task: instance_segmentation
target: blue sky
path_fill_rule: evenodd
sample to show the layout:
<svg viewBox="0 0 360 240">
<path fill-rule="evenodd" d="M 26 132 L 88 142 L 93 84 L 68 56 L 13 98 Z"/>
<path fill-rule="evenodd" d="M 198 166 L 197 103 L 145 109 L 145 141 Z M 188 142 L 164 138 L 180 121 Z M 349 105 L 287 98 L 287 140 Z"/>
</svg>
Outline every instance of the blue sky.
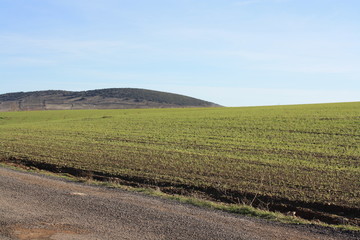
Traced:
<svg viewBox="0 0 360 240">
<path fill-rule="evenodd" d="M 151 0 L 0 0 L 0 93 L 53 89 L 74 90 L 86 90 L 102 88 L 125 87 L 143 88 L 183 94 L 215 102 L 227 106 L 242 106 L 360 101 L 360 1 L 354 0 Z"/>
</svg>

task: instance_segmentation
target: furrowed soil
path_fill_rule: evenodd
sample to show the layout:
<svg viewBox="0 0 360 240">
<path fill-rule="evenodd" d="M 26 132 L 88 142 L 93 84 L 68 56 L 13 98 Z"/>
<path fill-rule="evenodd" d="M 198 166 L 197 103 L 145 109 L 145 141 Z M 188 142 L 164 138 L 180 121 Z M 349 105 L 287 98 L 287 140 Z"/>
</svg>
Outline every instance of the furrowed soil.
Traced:
<svg viewBox="0 0 360 240">
<path fill-rule="evenodd" d="M 292 212 L 305 219 L 314 219 L 333 224 L 347 224 L 359 226 L 360 184 L 360 103 L 330 104 L 241 108 L 158 109 L 144 110 L 101 110 L 22 112 L 0 113 L 0 159 L 34 167 L 79 175 L 87 175 L 92 178 L 137 185 L 159 186 L 164 192 L 198 196 L 202 198 L 233 203 L 243 203 L 275 211 Z"/>
</svg>

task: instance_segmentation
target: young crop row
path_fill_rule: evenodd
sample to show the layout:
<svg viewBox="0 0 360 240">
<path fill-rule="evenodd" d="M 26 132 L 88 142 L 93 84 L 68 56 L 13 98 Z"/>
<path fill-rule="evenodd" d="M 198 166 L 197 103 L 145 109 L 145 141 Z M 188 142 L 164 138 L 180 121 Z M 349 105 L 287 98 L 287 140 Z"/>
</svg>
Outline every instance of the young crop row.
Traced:
<svg viewBox="0 0 360 240">
<path fill-rule="evenodd" d="M 0 113 L 0 157 L 6 158 L 12 156 L 43 162 L 118 175 L 139 176 L 151 179 L 197 186 L 206 186 L 309 202 L 319 202 L 349 207 L 356 207 L 360 205 L 360 103 L 241 108 L 157 109 L 139 110 L 111 110 L 23 112 Z"/>
</svg>

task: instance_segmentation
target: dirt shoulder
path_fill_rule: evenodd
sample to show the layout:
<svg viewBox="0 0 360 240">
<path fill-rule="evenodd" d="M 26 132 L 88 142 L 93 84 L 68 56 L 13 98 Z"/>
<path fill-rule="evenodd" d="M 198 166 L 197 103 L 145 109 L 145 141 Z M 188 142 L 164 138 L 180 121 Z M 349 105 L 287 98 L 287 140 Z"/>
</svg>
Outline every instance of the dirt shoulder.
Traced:
<svg viewBox="0 0 360 240">
<path fill-rule="evenodd" d="M 70 182 L 40 175 L 20 172 L 3 168 L 0 169 L 0 239 L 131 239 L 253 239 L 360 239 L 359 234 L 343 232 L 321 227 L 288 225 L 277 223 L 209 210 L 182 204 L 175 202 L 116 189 L 91 186 L 85 184 Z"/>
</svg>

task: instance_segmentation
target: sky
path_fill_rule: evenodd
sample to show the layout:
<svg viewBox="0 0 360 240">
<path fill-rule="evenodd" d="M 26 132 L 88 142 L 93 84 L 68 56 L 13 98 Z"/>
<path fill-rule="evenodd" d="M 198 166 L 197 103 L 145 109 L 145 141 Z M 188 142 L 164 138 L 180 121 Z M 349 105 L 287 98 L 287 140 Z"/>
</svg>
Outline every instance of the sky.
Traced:
<svg viewBox="0 0 360 240">
<path fill-rule="evenodd" d="M 187 95 L 227 106 L 252 106 L 315 103 L 360 101 L 360 1 L 354 0 L 134 0 L 0 0 L 0 93 L 45 90 L 83 90 L 130 87 L 164 91 Z"/>
</svg>

